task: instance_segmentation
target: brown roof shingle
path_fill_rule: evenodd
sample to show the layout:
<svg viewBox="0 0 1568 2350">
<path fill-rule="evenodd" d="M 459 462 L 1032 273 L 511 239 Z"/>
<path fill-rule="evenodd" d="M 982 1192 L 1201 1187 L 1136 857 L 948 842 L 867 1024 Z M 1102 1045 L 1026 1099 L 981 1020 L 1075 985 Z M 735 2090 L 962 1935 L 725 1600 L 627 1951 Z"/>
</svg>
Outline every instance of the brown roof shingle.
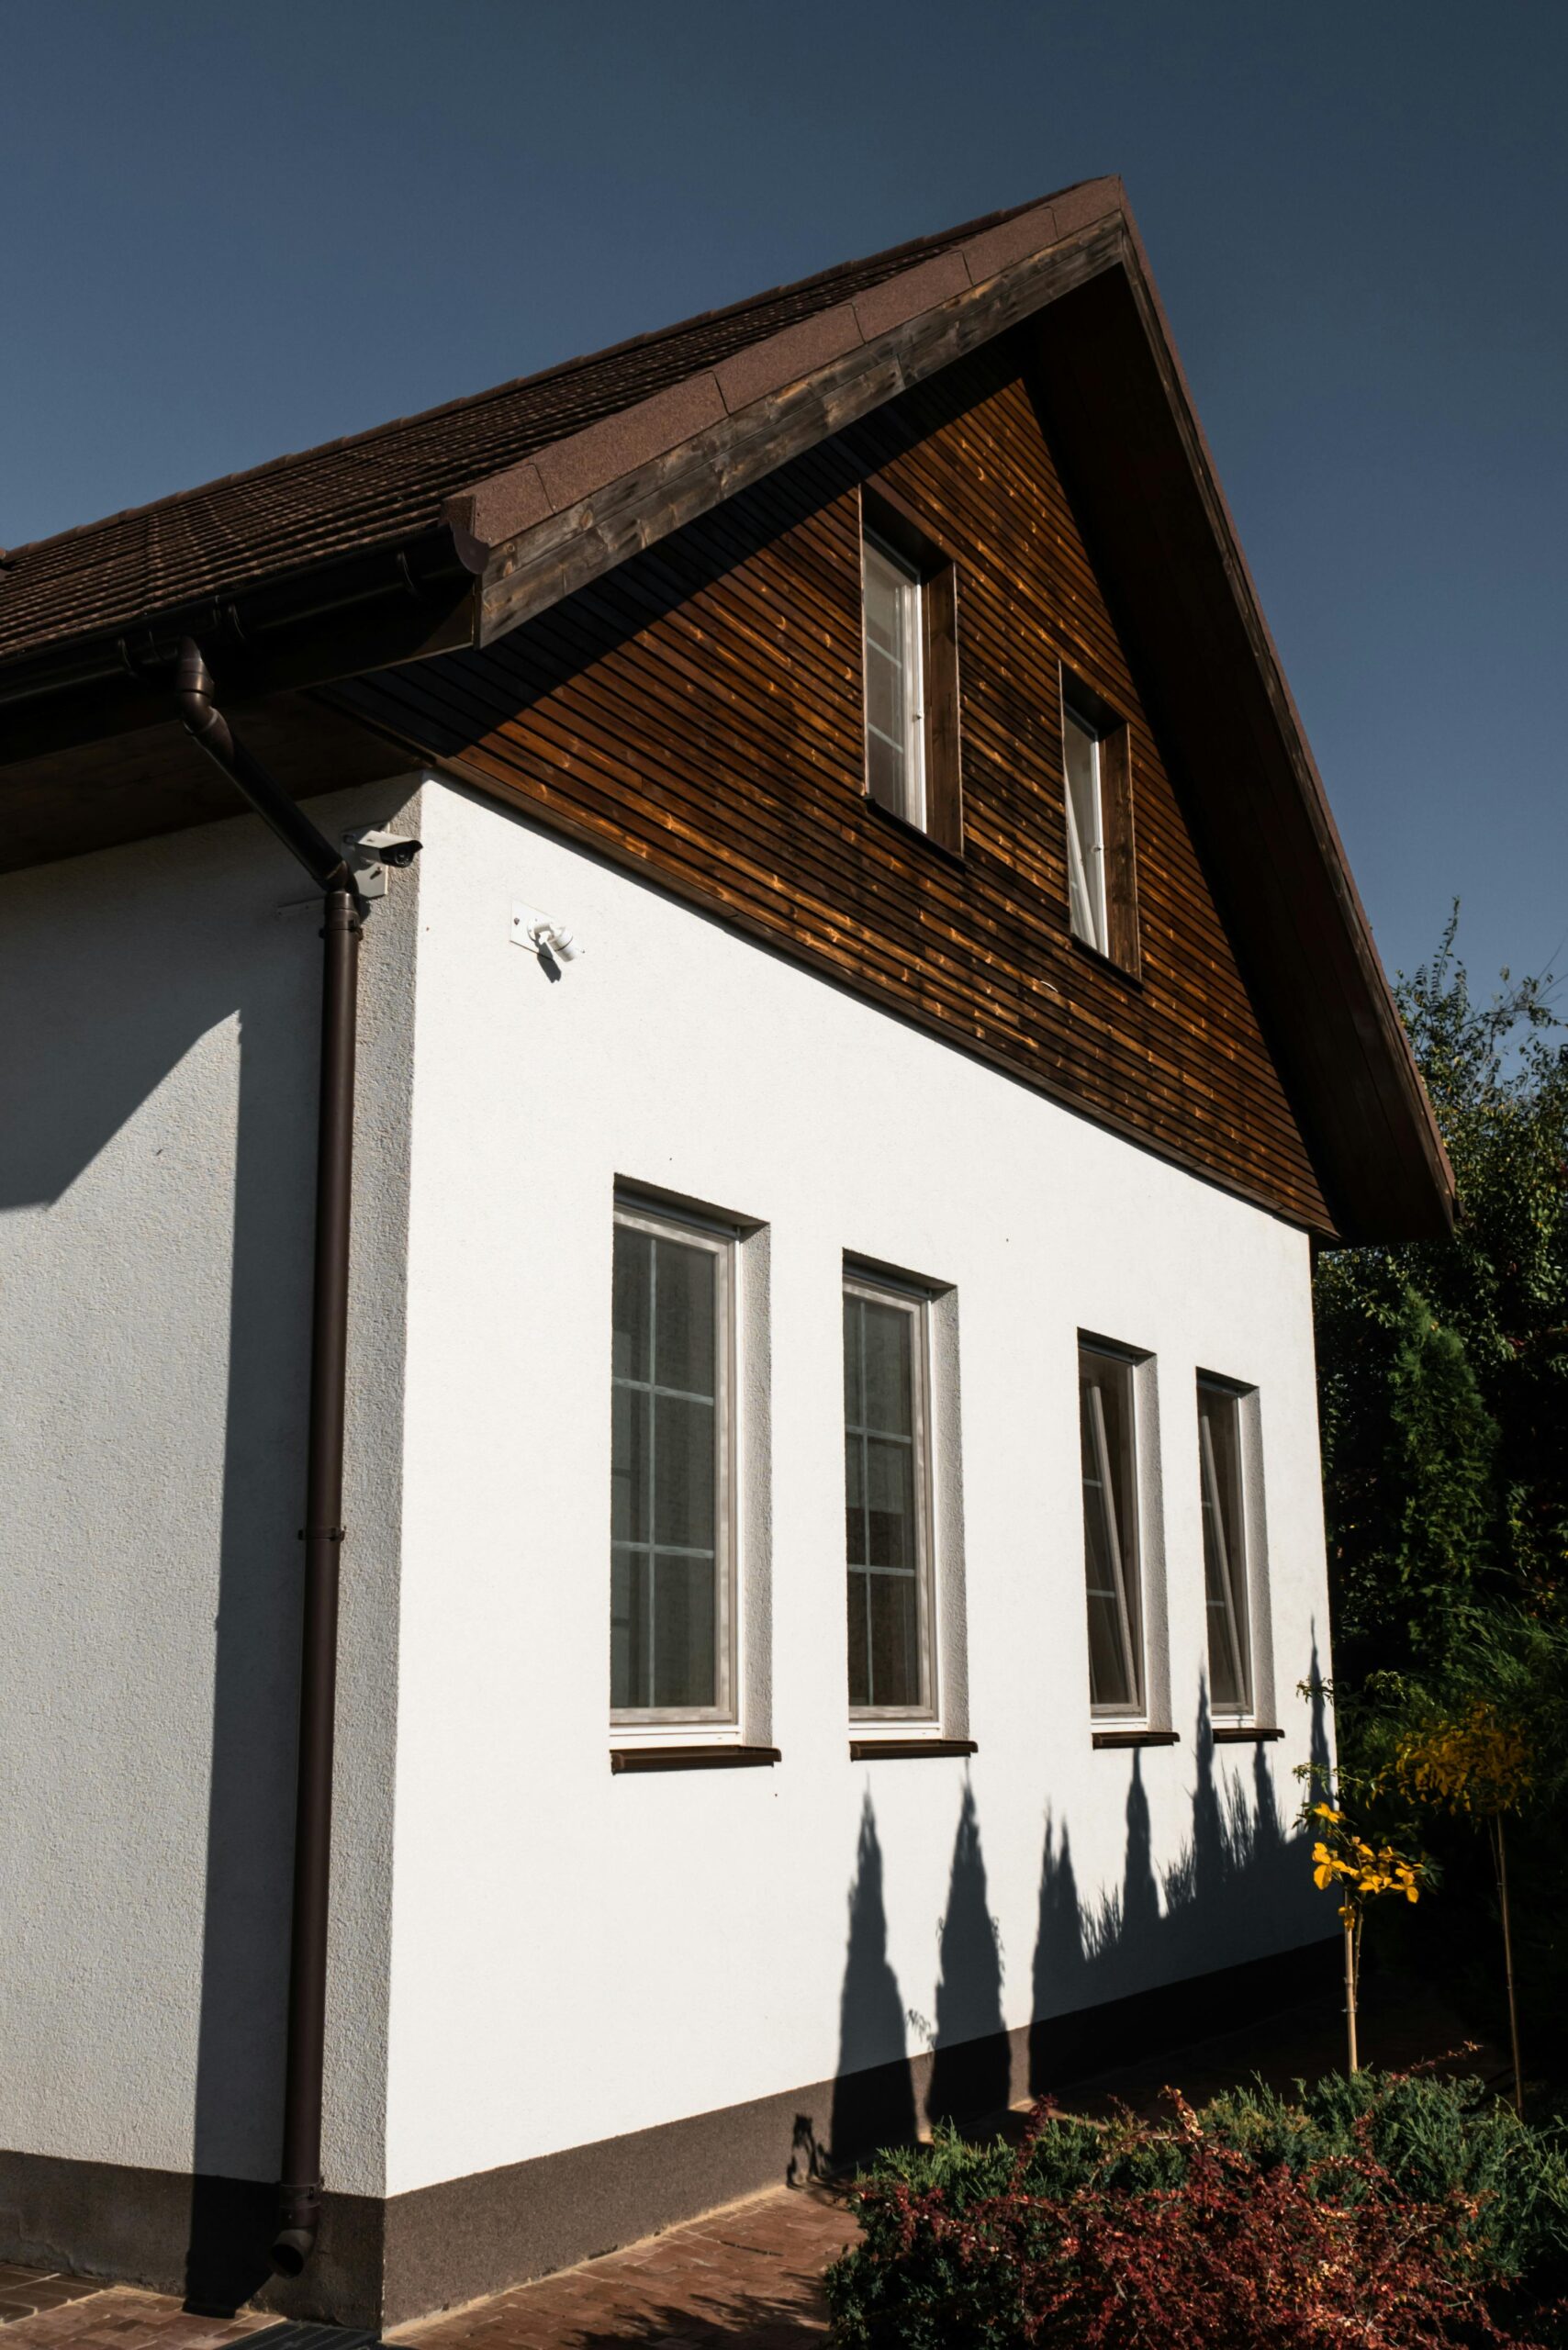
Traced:
<svg viewBox="0 0 1568 2350">
<path fill-rule="evenodd" d="M 751 349 L 916 267 L 935 289 L 948 250 L 1036 209 L 1046 197 L 882 252 L 485 392 L 257 467 L 11 551 L 0 571 L 0 664 L 69 640 L 101 634 L 267 577 L 286 576 L 342 554 L 404 542 L 438 528 L 447 498 Z M 801 333 L 802 366 L 813 364 L 809 334 Z"/>
</svg>

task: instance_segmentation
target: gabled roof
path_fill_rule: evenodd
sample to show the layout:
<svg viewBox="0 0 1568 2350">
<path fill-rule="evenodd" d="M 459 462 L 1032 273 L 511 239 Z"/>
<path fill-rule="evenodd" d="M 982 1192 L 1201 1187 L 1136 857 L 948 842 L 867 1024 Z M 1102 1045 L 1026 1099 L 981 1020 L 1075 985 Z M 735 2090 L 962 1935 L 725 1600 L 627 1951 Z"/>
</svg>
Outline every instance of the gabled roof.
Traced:
<svg viewBox="0 0 1568 2350">
<path fill-rule="evenodd" d="M 285 704 L 285 690 L 492 639 L 985 342 L 1016 330 L 1069 489 L 1342 1236 L 1368 1239 L 1437 1234 L 1452 1219 L 1452 1177 L 1215 476 L 1120 181 L 1104 178 L 838 269 L 486 394 L 17 550 L 0 572 L 0 867 L 196 820 L 199 791 L 176 730 L 129 785 L 122 754 L 97 834 L 84 769 L 52 800 L 48 746 L 154 725 L 179 634 L 200 634 L 228 697 Z M 18 781 L 21 851 L 6 851 L 6 765 Z M 319 760 L 305 749 L 292 788 L 319 789 Z"/>
<path fill-rule="evenodd" d="M 1026 206 L 912 242 L 478 394 L 248 470 L 7 552 L 0 560 L 0 664 L 73 640 L 123 628 L 343 555 L 440 531 L 446 499 L 543 455 L 546 477 L 560 483 L 601 470 L 592 453 L 617 445 L 594 431 L 663 397 L 673 422 L 697 414 L 689 387 L 707 379 L 768 388 L 844 347 L 842 331 L 825 338 L 812 325 L 832 310 L 851 323 L 860 303 L 896 278 L 924 305 L 971 279 L 955 254 L 1031 214 L 1030 250 L 1055 240 L 1049 207 Z M 868 300 L 859 308 L 868 335 L 894 321 L 901 304 Z M 756 377 L 757 347 L 776 347 Z"/>
</svg>

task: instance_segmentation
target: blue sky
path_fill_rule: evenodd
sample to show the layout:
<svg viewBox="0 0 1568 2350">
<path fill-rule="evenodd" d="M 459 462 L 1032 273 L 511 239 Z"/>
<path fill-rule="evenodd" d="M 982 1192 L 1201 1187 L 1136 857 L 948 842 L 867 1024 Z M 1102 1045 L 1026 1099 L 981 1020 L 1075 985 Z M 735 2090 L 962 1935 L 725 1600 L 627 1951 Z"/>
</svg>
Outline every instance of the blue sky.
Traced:
<svg viewBox="0 0 1568 2350">
<path fill-rule="evenodd" d="M 1557 722 L 1568 608 L 1567 12 L 1559 0 L 1282 4 L 885 0 L 0 0 L 0 542 L 12 544 L 465 392 L 1090 174 L 1126 177 L 1228 495 L 1387 963 L 1409 967 L 1431 948 L 1454 894 L 1475 975 L 1568 964 L 1568 771 Z"/>
</svg>

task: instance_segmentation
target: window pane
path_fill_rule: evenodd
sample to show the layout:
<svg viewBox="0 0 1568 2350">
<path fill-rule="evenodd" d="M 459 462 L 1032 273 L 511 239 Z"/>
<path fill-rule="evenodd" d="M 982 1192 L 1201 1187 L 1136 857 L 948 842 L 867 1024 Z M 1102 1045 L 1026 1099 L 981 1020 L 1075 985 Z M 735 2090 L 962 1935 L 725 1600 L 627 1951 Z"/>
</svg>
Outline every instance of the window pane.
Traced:
<svg viewBox="0 0 1568 2350">
<path fill-rule="evenodd" d="M 716 1662 L 715 1582 L 712 1558 L 675 1557 L 660 1552 L 655 1555 L 655 1585 L 654 1701 L 658 1707 L 697 1709 L 715 1703 Z"/>
<path fill-rule="evenodd" d="M 618 1546 L 612 1550 L 611 1605 L 611 1704 L 618 1710 L 647 1706 L 651 1702 L 647 1628 L 649 1560 L 644 1553 Z"/>
<path fill-rule="evenodd" d="M 895 813 L 902 814 L 905 798 L 903 757 L 901 746 L 868 731 L 867 747 L 868 789 L 870 798 Z"/>
<path fill-rule="evenodd" d="M 647 1380 L 650 1376 L 650 1312 L 653 1236 L 638 1229 L 617 1225 L 615 1233 L 613 1271 L 613 1374 L 618 1379 Z"/>
<path fill-rule="evenodd" d="M 1135 1710 L 1141 1703 L 1141 1636 L 1137 1559 L 1136 1465 L 1133 1441 L 1132 1369 L 1126 1361 L 1085 1349 L 1080 1355 L 1081 1435 L 1092 1702 L 1096 1707 Z"/>
<path fill-rule="evenodd" d="M 845 1298 L 846 1541 L 850 1705 L 854 1707 L 918 1710 L 927 1703 L 922 1519 L 924 1472 L 916 1439 L 917 1312 L 850 1292 Z"/>
<path fill-rule="evenodd" d="M 868 1437 L 864 1439 L 866 1495 L 866 1550 L 862 1564 L 913 1572 L 917 1565 L 913 1447 L 908 1440 L 884 1440 Z"/>
<path fill-rule="evenodd" d="M 653 1398 L 655 1441 L 653 1449 L 654 1541 L 662 1547 L 701 1550 L 711 1555 L 714 1547 L 715 1510 L 715 1460 L 713 1404 L 659 1390 Z"/>
<path fill-rule="evenodd" d="M 649 1391 L 617 1383 L 612 1394 L 612 1539 L 618 1542 L 644 1542 L 649 1539 L 652 1458 L 648 1437 L 652 1401 Z"/>
<path fill-rule="evenodd" d="M 912 1394 L 912 1338 L 914 1318 L 911 1311 L 865 1299 L 857 1300 L 863 1328 L 864 1408 L 867 1426 L 882 1433 L 913 1434 Z"/>
<path fill-rule="evenodd" d="M 863 543 L 866 744 L 868 791 L 875 800 L 913 822 L 924 823 L 924 722 L 921 708 L 922 646 L 921 586 L 917 575 L 868 536 Z"/>
<path fill-rule="evenodd" d="M 611 1701 L 616 1711 L 644 1709 L 707 1710 L 720 1704 L 719 1506 L 722 1437 L 718 1384 L 720 1258 L 716 1249 L 619 1222 L 615 1231 L 612 1427 Z"/>
<path fill-rule="evenodd" d="M 1092 731 L 1070 709 L 1065 712 L 1064 748 L 1070 898 L 1072 928 L 1075 934 L 1103 952 L 1106 951 L 1107 929 L 1105 912 L 1100 746 Z"/>
<path fill-rule="evenodd" d="M 1198 1388 L 1201 1487 L 1211 1703 L 1217 1711 L 1246 1711 L 1250 1705 L 1249 1651 L 1247 1606 L 1245 1542 L 1241 1489 L 1238 1399 L 1232 1393 L 1200 1383 Z"/>
<path fill-rule="evenodd" d="M 717 1258 L 710 1248 L 682 1245 L 661 1237 L 652 1243 L 655 1253 L 655 1375 L 661 1387 L 713 1397 Z"/>
<path fill-rule="evenodd" d="M 879 1707 L 917 1708 L 921 1702 L 920 1646 L 917 1577 L 913 1574 L 872 1574 L 866 1578 L 869 1604 L 870 1701 Z"/>
</svg>

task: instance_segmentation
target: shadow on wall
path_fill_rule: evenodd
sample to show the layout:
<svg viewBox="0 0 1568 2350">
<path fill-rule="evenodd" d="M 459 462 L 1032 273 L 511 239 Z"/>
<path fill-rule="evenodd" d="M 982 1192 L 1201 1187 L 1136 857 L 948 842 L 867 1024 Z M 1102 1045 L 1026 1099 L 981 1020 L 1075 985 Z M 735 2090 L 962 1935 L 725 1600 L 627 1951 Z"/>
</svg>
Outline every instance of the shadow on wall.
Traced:
<svg viewBox="0 0 1568 2350">
<path fill-rule="evenodd" d="M 59 909 L 44 897 L 32 932 L 23 907 L 9 926 L 0 969 L 25 1012 L 0 1037 L 0 1092 L 16 1110 L 0 1138 L 0 1210 L 50 1207 L 51 1245 L 118 1269 L 115 1281 L 66 1278 L 52 1329 L 25 1331 L 24 1393 L 56 1381 L 81 1414 L 80 1444 L 94 1473 L 79 1486 L 93 1576 L 77 1605 L 111 1628 L 118 1610 L 145 1615 L 150 1561 L 117 1530 L 145 1522 L 149 1463 L 136 1454 L 127 1492 L 116 1489 L 125 1450 L 115 1426 L 115 1380 L 141 1379 L 154 1393 L 164 1364 L 193 1377 L 176 1283 L 155 1278 L 166 1227 L 180 1225 L 192 1269 L 206 1247 L 230 1248 L 228 1392 L 222 1404 L 221 1517 L 211 1657 L 188 1690 L 173 1680 L 148 1688 L 140 1754 L 123 1758 L 118 1785 L 149 1789 L 157 1829 L 180 1820 L 190 1788 L 166 1783 L 177 1746 L 162 1734 L 169 1707 L 213 1707 L 200 1915 L 170 1927 L 169 1948 L 201 1936 L 187 2289 L 201 2307 L 232 2308 L 266 2277 L 279 2130 L 289 1912 L 301 1564 L 297 1539 L 307 1384 L 319 959 L 308 948 L 258 957 L 251 932 L 206 892 L 198 856 L 189 880 L 192 912 L 177 955 L 134 895 L 107 895 L 87 952 L 48 954 Z M 163 1090 L 239 1016 L 237 1125 L 189 1123 L 189 1097 Z M 177 1380 L 172 1389 L 164 1490 L 170 1516 L 195 1468 L 178 1442 Z M 185 1996 L 150 1958 L 144 1990 L 149 2004 Z M 182 1583 L 174 1606 L 212 1621 L 211 1599 Z M 193 1136 L 221 1137 L 220 1164 L 192 1162 Z M 150 1840 L 109 1818 L 105 1835 L 145 1853 Z M 200 1101 L 213 1107 L 227 1075 L 200 1078 Z M 58 1602 L 73 1605 L 67 1558 Z M 215 1196 L 218 1209 L 205 1239 L 199 1228 Z M 195 1628 L 180 1611 L 169 1620 L 177 1635 Z"/>
<path fill-rule="evenodd" d="M 1126 1849 L 1121 1886 L 1087 1906 L 1079 1895 L 1068 1828 L 1047 1812 L 1033 1967 L 1027 2090 L 1036 2096 L 1087 2076 L 1137 2050 L 1096 2029 L 1094 2010 L 1272 1950 L 1281 1914 L 1302 1920 L 1301 1942 L 1311 1941 L 1305 1835 L 1283 1825 L 1265 1747 L 1253 1747 L 1249 1769 L 1224 1770 L 1216 1753 L 1205 1690 L 1199 1695 L 1191 1830 L 1175 1863 L 1157 1870 L 1141 1753 L 1135 1750 L 1126 1807 Z M 852 1890 L 830 2145 L 835 2162 L 915 2136 L 923 2073 L 927 2121 L 997 2113 L 1023 2090 L 1004 2022 L 1002 1950 L 989 1905 L 980 1819 L 971 1785 L 962 1796 L 941 1934 L 936 2008 L 928 2059 L 912 2053 L 907 2030 L 921 2020 L 907 2010 L 888 1953 L 882 1855 L 870 1794 L 865 1797 Z M 1326 1762 L 1328 1750 L 1321 1695 L 1313 1698 L 1312 1759 Z M 1316 1644 L 1310 1680 L 1319 1681 Z"/>
<path fill-rule="evenodd" d="M 283 1014 L 250 1015 L 241 1026 L 223 1512 L 216 1640 L 212 1748 L 186 2306 L 227 2314 L 270 2279 L 282 2103 L 293 1853 L 302 1550 L 297 1537 L 308 1390 L 315 1076 L 312 1028 L 318 981 L 313 957 L 297 957 L 298 1002 Z"/>
</svg>

